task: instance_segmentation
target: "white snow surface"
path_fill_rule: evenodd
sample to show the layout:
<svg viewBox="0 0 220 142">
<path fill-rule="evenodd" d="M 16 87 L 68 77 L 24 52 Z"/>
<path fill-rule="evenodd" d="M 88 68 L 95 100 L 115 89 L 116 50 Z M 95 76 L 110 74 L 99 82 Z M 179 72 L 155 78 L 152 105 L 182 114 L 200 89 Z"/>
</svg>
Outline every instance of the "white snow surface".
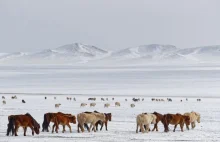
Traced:
<svg viewBox="0 0 220 142">
<path fill-rule="evenodd" d="M 202 98 L 202 102 L 197 102 L 195 98 L 189 98 L 186 102 L 184 97 L 178 97 L 172 98 L 174 102 L 152 102 L 150 97 L 140 97 L 146 100 L 135 103 L 135 108 L 130 108 L 130 104 L 132 103 L 132 97 L 124 96 L 115 96 L 73 95 L 51 95 L 47 94 L 43 95 L 17 95 L 18 99 L 12 100 L 10 97 L 15 94 L 5 94 L 7 104 L 0 107 L 0 141 L 7 141 L 11 142 L 24 141 L 77 141 L 81 142 L 86 141 L 92 141 L 96 142 L 105 141 L 109 142 L 116 141 L 139 141 L 137 142 L 146 141 L 210 141 L 220 141 L 220 115 L 219 106 L 220 108 L 219 98 Z M 66 128 L 66 133 L 61 133 L 61 126 L 59 132 L 60 133 L 42 132 L 38 135 L 32 136 L 31 131 L 28 127 L 26 138 L 23 135 L 23 128 L 19 129 L 17 137 L 7 136 L 6 135 L 8 120 L 7 116 L 14 114 L 22 114 L 29 113 L 42 125 L 44 113 L 51 112 L 56 112 L 60 111 L 66 113 L 70 113 L 74 115 L 86 111 L 93 111 L 96 110 L 100 112 L 112 113 L 112 121 L 108 123 L 108 131 L 106 131 L 104 126 L 102 131 L 92 132 L 77 133 L 76 124 L 71 124 L 73 133 L 70 133 L 68 128 Z M 169 125 L 171 131 L 167 133 L 163 132 L 164 130 L 163 126 L 161 122 L 158 124 L 159 128 L 159 132 L 140 133 L 136 134 L 136 116 L 143 112 L 148 112 L 148 113 L 156 111 L 163 114 L 168 113 L 177 113 L 191 112 L 192 110 L 201 113 L 201 123 L 197 123 L 195 129 L 186 130 L 184 126 L 184 132 L 181 132 L 179 126 L 177 126 L 176 132 L 172 132 L 174 125 Z M 95 107 L 79 107 L 82 102 L 89 103 L 94 101 L 88 101 L 88 97 L 92 96 L 97 98 Z M 75 97 L 77 101 L 67 101 L 65 97 Z M 114 105 L 115 101 L 119 101 L 121 103 L 121 107 L 115 107 Z M 104 103 L 108 103 L 112 105 L 108 108 L 104 108 Z M 108 98 L 110 101 L 101 101 L 100 97 Z M 61 103 L 60 109 L 53 106 L 57 103 Z M 27 102 L 25 104 L 21 103 L 22 98 Z M 112 101 L 111 97 L 115 97 L 114 101 Z M 47 100 L 43 99 L 47 95 Z M 54 96 L 56 96 L 57 100 L 54 100 Z M 184 102 L 179 102 L 181 98 Z M 125 98 L 129 100 L 126 103 Z M 154 128 L 152 124 L 150 128 Z M 52 127 L 52 122 L 49 126 Z M 159 97 L 165 99 L 165 97 Z"/>
</svg>

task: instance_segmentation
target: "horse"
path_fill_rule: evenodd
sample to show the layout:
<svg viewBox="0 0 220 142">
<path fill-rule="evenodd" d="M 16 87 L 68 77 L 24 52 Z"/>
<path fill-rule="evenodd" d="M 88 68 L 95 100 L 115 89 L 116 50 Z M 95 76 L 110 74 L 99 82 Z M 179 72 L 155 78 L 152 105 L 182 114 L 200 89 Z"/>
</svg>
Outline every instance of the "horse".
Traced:
<svg viewBox="0 0 220 142">
<path fill-rule="evenodd" d="M 71 114 L 67 114 L 60 112 L 56 112 L 58 113 L 45 113 L 44 116 L 44 120 L 42 126 L 42 132 L 47 131 L 45 132 L 49 132 L 49 129 L 48 129 L 50 122 L 51 122 L 55 123 L 55 121 L 56 123 L 55 118 L 57 114 L 71 116 Z M 65 127 L 63 129 L 65 132 Z"/>
<path fill-rule="evenodd" d="M 84 107 L 88 104 L 85 103 L 81 103 L 80 107 Z"/>
<path fill-rule="evenodd" d="M 62 104 L 55 104 L 55 108 L 60 108 L 58 107 Z"/>
<path fill-rule="evenodd" d="M 147 132 L 148 134 L 150 127 L 149 128 L 150 124 L 155 124 L 156 122 L 156 115 L 148 113 L 147 114 L 141 113 L 143 114 L 139 114 L 136 119 L 136 123 L 137 125 L 136 129 L 136 133 L 138 133 L 138 129 L 140 125 L 141 131 L 142 133 Z M 146 125 L 146 130 L 144 131 L 143 125 Z"/>
<path fill-rule="evenodd" d="M 105 121 L 105 115 L 102 113 L 92 113 L 94 112 L 90 113 L 83 113 L 85 112 L 78 114 L 77 117 L 78 124 L 77 129 L 78 133 L 80 132 L 79 129 L 80 128 L 83 133 L 84 131 L 83 125 L 86 123 L 87 125 L 87 123 L 91 123 L 88 131 L 89 133 L 93 125 L 93 129 L 95 133 L 96 131 L 95 125 L 97 121 L 102 120 L 100 121 Z"/>
<path fill-rule="evenodd" d="M 2 102 L 5 106 L 6 102 L 4 99 Z"/>
<path fill-rule="evenodd" d="M 27 127 L 31 127 L 30 128 L 32 131 L 32 135 L 34 135 L 34 131 L 37 135 L 38 134 L 41 132 L 39 131 L 40 127 L 39 123 L 37 123 L 37 121 L 28 113 L 24 114 L 26 115 L 12 115 L 8 117 L 9 121 L 7 132 L 7 136 L 9 136 L 9 133 L 12 132 L 12 135 L 18 136 L 17 133 L 18 129 L 20 126 L 23 127 L 24 131 L 24 136 L 26 136 Z"/>
<path fill-rule="evenodd" d="M 105 106 L 103 107 L 107 107 L 107 109 L 110 105 L 111 104 L 107 103 L 103 105 Z"/>
<path fill-rule="evenodd" d="M 165 114 L 163 117 L 162 121 L 164 125 L 165 130 L 163 131 L 168 132 L 169 130 L 169 124 L 175 125 L 174 128 L 173 132 L 175 132 L 175 130 L 178 124 L 179 124 L 182 132 L 183 132 L 183 129 L 184 123 L 187 125 L 191 124 L 190 123 L 190 118 L 189 116 L 185 116 L 178 113 L 176 114 Z"/>
<path fill-rule="evenodd" d="M 184 116 L 189 116 L 190 117 L 190 121 L 192 129 L 194 129 L 196 125 L 196 120 L 199 124 L 200 122 L 200 114 L 196 112 L 193 112 L 193 111 L 189 113 L 184 113 Z M 189 131 L 189 125 L 186 125 L 186 126 Z"/>
<path fill-rule="evenodd" d="M 118 105 L 120 108 L 120 102 L 115 102 L 115 106 L 117 107 Z"/>
<path fill-rule="evenodd" d="M 132 104 L 130 105 L 132 109 L 133 108 L 135 107 L 135 104 Z"/>
<path fill-rule="evenodd" d="M 23 99 L 22 102 L 22 103 L 26 103 Z"/>
<path fill-rule="evenodd" d="M 76 117 L 73 115 L 65 115 L 61 113 L 57 113 L 55 117 L 54 118 L 55 123 L 54 124 L 52 129 L 52 133 L 54 132 L 54 128 L 56 125 L 56 133 L 58 133 L 58 125 L 62 125 L 63 127 L 63 131 L 62 131 L 64 134 L 65 130 L 65 125 L 67 125 L 69 127 L 70 133 L 72 132 L 71 127 L 69 123 L 77 124 L 76 123 Z"/>
<path fill-rule="evenodd" d="M 90 107 L 95 107 L 96 105 L 96 103 L 90 103 Z"/>
</svg>

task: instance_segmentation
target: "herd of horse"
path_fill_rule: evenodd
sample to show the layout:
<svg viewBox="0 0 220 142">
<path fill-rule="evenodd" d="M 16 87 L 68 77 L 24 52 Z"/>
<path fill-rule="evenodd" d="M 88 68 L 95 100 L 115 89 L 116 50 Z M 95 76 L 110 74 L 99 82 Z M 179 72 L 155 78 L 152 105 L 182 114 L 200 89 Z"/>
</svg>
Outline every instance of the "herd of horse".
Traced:
<svg viewBox="0 0 220 142">
<path fill-rule="evenodd" d="M 44 119 L 42 125 L 42 132 L 49 132 L 50 123 L 53 123 L 52 129 L 52 133 L 56 132 L 57 134 L 59 129 L 59 125 L 62 125 L 62 132 L 65 133 L 65 126 L 69 127 L 70 134 L 72 131 L 70 123 L 76 124 L 78 121 L 77 128 L 77 132 L 85 132 L 85 127 L 89 133 L 91 130 L 95 132 L 98 130 L 98 125 L 101 125 L 100 132 L 105 124 L 106 131 L 108 131 L 108 121 L 112 120 L 112 113 L 102 113 L 95 111 L 93 112 L 84 112 L 77 114 L 77 116 L 60 112 L 54 113 L 48 113 L 44 114 Z M 179 113 L 175 114 L 165 114 L 163 115 L 157 112 L 149 113 L 142 113 L 136 116 L 136 133 L 140 132 L 144 133 L 150 131 L 150 124 L 154 124 L 154 128 L 151 130 L 154 131 L 154 130 L 158 131 L 158 123 L 161 122 L 164 126 L 164 132 L 169 132 L 169 125 L 174 125 L 174 128 L 173 133 L 179 124 L 182 132 L 185 124 L 188 131 L 190 123 L 193 130 L 196 125 L 196 121 L 200 124 L 200 114 L 192 111 L 193 112 L 184 113 L 183 115 Z M 12 115 L 8 116 L 8 121 L 7 136 L 12 135 L 17 136 L 18 128 L 22 127 L 24 131 L 24 136 L 26 136 L 26 132 L 28 127 L 32 130 L 32 135 L 40 133 L 40 124 L 28 113 L 22 115 Z M 90 124 L 90 126 L 87 125 Z"/>
</svg>

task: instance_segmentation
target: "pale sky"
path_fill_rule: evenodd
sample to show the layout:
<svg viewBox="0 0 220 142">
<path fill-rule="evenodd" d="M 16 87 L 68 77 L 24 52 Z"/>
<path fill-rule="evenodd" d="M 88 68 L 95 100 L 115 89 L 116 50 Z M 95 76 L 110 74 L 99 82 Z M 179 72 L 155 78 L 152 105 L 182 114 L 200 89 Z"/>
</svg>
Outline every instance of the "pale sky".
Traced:
<svg viewBox="0 0 220 142">
<path fill-rule="evenodd" d="M 14 52 L 21 51 L 26 52 L 39 51 L 44 49 L 55 48 L 66 44 L 78 42 L 94 45 L 105 50 L 115 50 L 147 44 L 171 44 L 181 48 L 193 47 L 207 45 L 220 45 L 220 0 L 0 0 L 0 52 Z"/>
</svg>

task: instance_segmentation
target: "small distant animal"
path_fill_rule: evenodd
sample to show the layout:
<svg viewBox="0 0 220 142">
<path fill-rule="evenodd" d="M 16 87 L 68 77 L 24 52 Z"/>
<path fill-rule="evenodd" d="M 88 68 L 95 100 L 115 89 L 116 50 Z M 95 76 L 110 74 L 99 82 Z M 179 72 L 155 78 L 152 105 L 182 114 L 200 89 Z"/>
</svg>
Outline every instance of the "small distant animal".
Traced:
<svg viewBox="0 0 220 142">
<path fill-rule="evenodd" d="M 75 96 L 73 100 L 76 101 L 76 100 Z"/>
<path fill-rule="evenodd" d="M 108 98 L 106 98 L 106 101 L 108 101 Z"/>
<path fill-rule="evenodd" d="M 104 107 L 108 108 L 110 105 L 111 104 L 108 103 L 104 104 Z"/>
<path fill-rule="evenodd" d="M 47 98 L 48 97 L 45 97 L 45 101 Z"/>
<path fill-rule="evenodd" d="M 2 99 L 5 99 L 4 95 L 3 97 L 2 95 Z"/>
<path fill-rule="evenodd" d="M 6 101 L 4 100 L 2 101 L 5 106 L 6 102 Z"/>
<path fill-rule="evenodd" d="M 132 109 L 133 108 L 135 107 L 135 104 L 132 104 L 130 105 Z"/>
<path fill-rule="evenodd" d="M 124 100 L 127 101 L 127 99 Z"/>
<path fill-rule="evenodd" d="M 150 99 L 153 101 L 155 101 L 155 98 Z"/>
<path fill-rule="evenodd" d="M 186 98 L 186 101 L 188 101 L 188 98 Z"/>
<path fill-rule="evenodd" d="M 201 99 L 197 99 L 197 101 L 201 101 Z"/>
<path fill-rule="evenodd" d="M 111 99 L 114 100 L 114 98 Z"/>
<path fill-rule="evenodd" d="M 56 100 L 56 97 L 53 98 Z"/>
<path fill-rule="evenodd" d="M 23 99 L 22 102 L 22 103 L 26 103 Z"/>
<path fill-rule="evenodd" d="M 61 104 L 55 104 L 55 108 L 59 108 Z"/>
<path fill-rule="evenodd" d="M 167 98 L 168 103 L 169 102 L 172 102 L 172 99 L 171 98 Z"/>
<path fill-rule="evenodd" d="M 95 107 L 96 105 L 96 103 L 90 103 L 90 107 Z"/>
<path fill-rule="evenodd" d="M 142 101 L 144 101 L 144 98 L 142 98 Z"/>
<path fill-rule="evenodd" d="M 91 100 L 96 101 L 96 98 L 88 98 L 88 100 Z"/>
<path fill-rule="evenodd" d="M 120 106 L 120 102 L 115 102 L 115 106 Z"/>
<path fill-rule="evenodd" d="M 181 102 L 183 101 L 181 100 L 180 100 Z"/>
<path fill-rule="evenodd" d="M 17 99 L 17 98 L 16 94 L 15 96 L 10 97 L 13 99 Z"/>
<path fill-rule="evenodd" d="M 131 99 L 135 102 L 136 102 L 140 101 L 140 98 L 136 99 L 136 98 Z"/>
<path fill-rule="evenodd" d="M 85 103 L 81 103 L 81 107 L 84 107 L 88 104 Z"/>
<path fill-rule="evenodd" d="M 103 98 L 101 98 L 101 101 L 105 101 L 105 99 Z"/>
</svg>

